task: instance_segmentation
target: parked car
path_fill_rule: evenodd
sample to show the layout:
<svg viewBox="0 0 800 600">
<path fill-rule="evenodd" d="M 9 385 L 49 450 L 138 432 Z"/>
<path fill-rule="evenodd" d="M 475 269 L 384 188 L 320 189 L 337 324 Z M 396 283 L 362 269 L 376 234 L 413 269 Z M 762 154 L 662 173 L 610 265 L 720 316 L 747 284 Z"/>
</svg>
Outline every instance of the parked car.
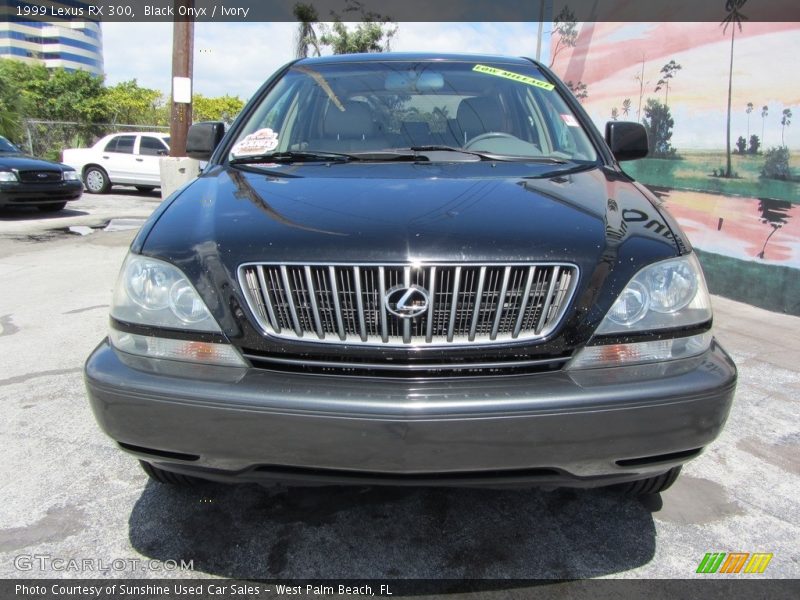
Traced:
<svg viewBox="0 0 800 600">
<path fill-rule="evenodd" d="M 545 66 L 523 58 L 418 54 L 374 54 L 301 59 L 282 68 L 258 91 L 226 135 L 221 123 L 194 124 L 187 137 L 189 155 L 209 162 L 200 177 L 160 207 L 139 232 L 122 267 L 112 304 L 109 335 L 89 357 L 84 371 L 89 399 L 99 425 L 121 448 L 139 458 L 151 479 L 180 484 L 199 478 L 227 482 L 283 481 L 322 484 L 622 486 L 632 493 L 656 493 L 670 486 L 685 462 L 697 456 L 718 436 L 727 418 L 736 385 L 736 367 L 713 336 L 711 303 L 699 262 L 685 234 L 655 196 L 624 173 L 618 162 L 647 155 L 647 135 L 641 124 L 613 121 L 601 136 L 567 87 Z"/>
<path fill-rule="evenodd" d="M 79 172 L 88 192 L 99 194 L 105 193 L 114 185 L 131 185 L 141 192 L 148 192 L 160 186 L 160 157 L 169 155 L 169 136 L 163 133 L 153 132 L 127 132 L 108 135 L 101 139 L 90 148 L 64 149 L 62 156 L 63 161 Z"/>
<path fill-rule="evenodd" d="M 63 210 L 69 201 L 81 198 L 83 188 L 77 172 L 67 165 L 28 156 L 19 148 L 0 135 L 0 208 L 8 206 L 36 206 L 40 211 L 49 212 Z"/>
</svg>

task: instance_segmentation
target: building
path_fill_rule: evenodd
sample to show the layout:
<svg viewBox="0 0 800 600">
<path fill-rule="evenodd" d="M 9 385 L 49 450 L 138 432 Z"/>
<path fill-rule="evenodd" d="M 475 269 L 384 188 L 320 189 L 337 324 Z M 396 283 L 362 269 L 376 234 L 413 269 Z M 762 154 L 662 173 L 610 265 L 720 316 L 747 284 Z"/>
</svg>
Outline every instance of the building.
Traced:
<svg viewBox="0 0 800 600">
<path fill-rule="evenodd" d="M 103 75 L 102 35 L 99 22 L 91 20 L 76 20 L 60 19 L 56 16 L 50 16 L 51 21 L 36 21 L 23 15 L 16 15 L 13 11 L 9 11 L 7 3 L 0 1 L 0 6 L 4 5 L 5 18 L 0 23 L 0 58 L 8 58 L 42 64 L 49 68 L 63 68 L 70 71 L 84 70 L 97 75 Z M 71 7 L 88 7 L 87 3 L 68 0 L 62 0 L 56 3 Z"/>
</svg>

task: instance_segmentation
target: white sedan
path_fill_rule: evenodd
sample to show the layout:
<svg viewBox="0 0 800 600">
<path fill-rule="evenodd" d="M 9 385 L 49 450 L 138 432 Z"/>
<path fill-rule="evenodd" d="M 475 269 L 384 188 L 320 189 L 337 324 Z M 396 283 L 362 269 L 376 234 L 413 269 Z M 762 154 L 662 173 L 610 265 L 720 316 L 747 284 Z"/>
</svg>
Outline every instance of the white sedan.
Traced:
<svg viewBox="0 0 800 600">
<path fill-rule="evenodd" d="M 62 162 L 70 166 L 80 173 L 85 186 L 88 192 L 98 194 L 107 192 L 112 185 L 118 184 L 135 186 L 137 190 L 145 192 L 160 186 L 160 175 L 159 158 L 169 154 L 169 137 L 166 133 L 152 132 L 127 132 L 108 135 L 100 140 L 91 148 L 64 149 Z"/>
</svg>

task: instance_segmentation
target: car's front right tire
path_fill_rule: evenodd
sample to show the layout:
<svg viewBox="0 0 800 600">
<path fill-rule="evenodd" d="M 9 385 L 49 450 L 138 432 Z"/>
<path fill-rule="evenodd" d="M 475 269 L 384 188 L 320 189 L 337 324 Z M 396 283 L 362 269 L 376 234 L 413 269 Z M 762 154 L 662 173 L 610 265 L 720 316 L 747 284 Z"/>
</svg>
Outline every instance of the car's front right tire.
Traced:
<svg viewBox="0 0 800 600">
<path fill-rule="evenodd" d="M 106 193 L 110 187 L 110 181 L 106 172 L 101 167 L 95 166 L 91 166 L 86 169 L 84 175 L 84 183 L 86 188 L 89 193 L 98 194 Z"/>
<path fill-rule="evenodd" d="M 681 471 L 681 466 L 677 466 L 662 474 L 652 477 L 621 484 L 618 488 L 625 495 L 634 497 L 657 494 L 666 490 L 674 484 L 678 477 Z"/>
<path fill-rule="evenodd" d="M 140 460 L 139 462 L 142 468 L 151 480 L 163 484 L 182 486 L 196 486 L 204 481 L 197 478 L 168 471 L 159 468 L 148 462 Z"/>
</svg>

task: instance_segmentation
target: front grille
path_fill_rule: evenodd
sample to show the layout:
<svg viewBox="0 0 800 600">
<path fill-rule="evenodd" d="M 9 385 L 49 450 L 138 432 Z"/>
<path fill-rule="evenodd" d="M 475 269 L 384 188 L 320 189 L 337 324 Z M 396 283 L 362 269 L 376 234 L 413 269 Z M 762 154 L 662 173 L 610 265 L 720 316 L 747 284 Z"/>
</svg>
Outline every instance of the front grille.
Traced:
<svg viewBox="0 0 800 600">
<path fill-rule="evenodd" d="M 32 183 L 47 183 L 60 182 L 62 179 L 62 175 L 61 171 L 55 170 L 23 170 L 18 172 L 18 176 L 21 182 Z"/>
<path fill-rule="evenodd" d="M 246 264 L 239 268 L 240 283 L 249 306 L 264 334 L 285 339 L 344 344 L 394 346 L 437 346 L 496 343 L 544 338 L 556 328 L 569 304 L 577 282 L 577 267 L 551 264 L 479 265 L 472 264 L 386 265 Z M 426 297 L 427 309 L 414 318 L 405 318 L 392 313 L 387 305 L 387 293 L 396 299 L 412 288 L 418 291 L 415 309 L 421 309 L 420 298 Z"/>
</svg>

